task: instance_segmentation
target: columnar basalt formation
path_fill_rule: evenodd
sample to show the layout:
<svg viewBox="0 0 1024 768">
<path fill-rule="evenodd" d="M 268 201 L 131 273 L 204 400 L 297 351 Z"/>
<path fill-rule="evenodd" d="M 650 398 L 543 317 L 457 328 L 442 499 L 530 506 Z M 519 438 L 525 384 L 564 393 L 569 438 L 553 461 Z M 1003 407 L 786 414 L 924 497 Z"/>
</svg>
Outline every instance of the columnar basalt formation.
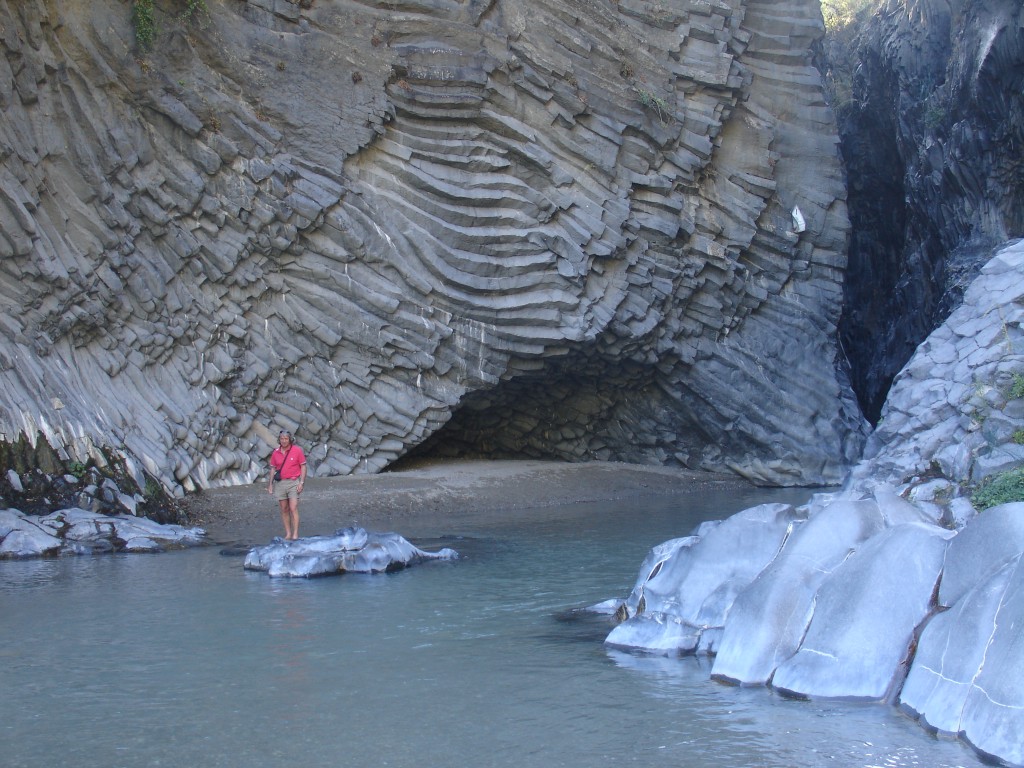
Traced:
<svg viewBox="0 0 1024 768">
<path fill-rule="evenodd" d="M 887 0 L 864 24 L 852 50 L 832 59 L 837 68 L 848 67 L 850 95 L 838 104 L 845 162 L 848 168 L 850 217 L 853 224 L 845 315 L 840 327 L 843 346 L 851 360 L 853 380 L 866 414 L 876 421 L 893 379 L 921 343 L 957 306 L 970 280 L 1001 244 L 1024 235 L 1024 6 L 1017 0 Z"/>
<path fill-rule="evenodd" d="M 822 31 L 814 0 L 656 3 L 503 0 L 488 4 L 207 0 L 191 18 L 172 0 L 157 4 L 157 36 L 140 51 L 124 2 L 0 2 L 3 177 L 0 211 L 0 290 L 5 308 L 0 345 L 0 427 L 7 440 L 46 438 L 65 458 L 81 460 L 104 445 L 175 492 L 252 480 L 279 427 L 295 430 L 317 475 L 379 471 L 417 447 L 448 453 L 613 459 L 731 470 L 761 483 L 836 483 L 861 449 L 863 422 L 835 359 L 848 224 L 835 127 L 808 52 Z"/>
</svg>

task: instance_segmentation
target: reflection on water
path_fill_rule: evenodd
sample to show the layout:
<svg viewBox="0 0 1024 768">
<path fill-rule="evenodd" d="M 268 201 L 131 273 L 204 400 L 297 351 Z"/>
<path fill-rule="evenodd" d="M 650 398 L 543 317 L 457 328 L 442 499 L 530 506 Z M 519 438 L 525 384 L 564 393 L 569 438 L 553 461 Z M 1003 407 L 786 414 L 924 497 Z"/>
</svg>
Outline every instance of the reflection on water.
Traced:
<svg viewBox="0 0 1024 768">
<path fill-rule="evenodd" d="M 628 593 L 644 555 L 656 543 L 688 532 L 696 522 L 785 494 L 750 491 L 740 495 L 716 493 L 643 502 L 630 509 L 618 503 L 552 508 L 553 521 L 540 525 L 504 524 L 437 534 L 463 534 L 453 545 L 463 556 L 456 563 L 433 563 L 391 575 L 288 581 L 243 571 L 241 558 L 220 556 L 213 548 L 176 553 L 0 563 L 0 603 L 4 632 L 0 657 L 0 764 L 11 767 L 53 764 L 108 768 L 146 766 L 270 766 L 304 764 L 379 766 L 462 765 L 508 767 L 682 766 L 769 767 L 980 766 L 972 752 L 956 742 L 935 739 L 890 707 L 791 701 L 760 688 L 729 687 L 708 681 L 708 660 L 655 658 L 608 650 L 602 644 L 608 621 L 574 609 Z"/>
</svg>

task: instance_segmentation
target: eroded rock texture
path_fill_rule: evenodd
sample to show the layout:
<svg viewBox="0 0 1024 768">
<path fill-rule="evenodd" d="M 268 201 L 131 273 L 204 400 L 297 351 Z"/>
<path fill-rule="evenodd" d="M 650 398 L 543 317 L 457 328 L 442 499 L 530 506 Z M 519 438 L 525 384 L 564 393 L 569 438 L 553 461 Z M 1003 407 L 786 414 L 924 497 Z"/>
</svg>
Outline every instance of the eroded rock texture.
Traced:
<svg viewBox="0 0 1024 768">
<path fill-rule="evenodd" d="M 854 382 L 865 413 L 874 421 L 879 415 L 892 381 L 922 340 L 955 309 L 971 279 L 999 245 L 1024 233 L 1024 8 L 1017 0 L 889 0 L 868 21 L 851 54 L 850 97 L 838 105 L 845 160 L 849 171 L 849 203 L 852 231 L 846 313 L 841 324 L 842 345 L 850 356 Z"/>
<path fill-rule="evenodd" d="M 1024 713 L 1022 560 L 1024 556 L 1024 506 L 1010 493 L 978 512 L 971 490 L 979 479 L 1022 465 L 1018 436 L 1024 431 L 1024 396 L 1015 384 L 1024 363 L 1024 240 L 1003 247 L 965 291 L 963 303 L 933 332 L 896 379 L 882 421 L 843 491 L 817 494 L 801 507 L 780 504 L 755 506 L 721 521 L 706 521 L 690 535 L 655 546 L 642 565 L 630 596 L 594 607 L 623 621 L 608 634 L 606 644 L 668 655 L 714 653 L 711 677 L 740 685 L 768 685 L 790 696 L 896 702 L 930 729 L 965 738 L 984 756 L 1006 765 L 1024 766 Z"/>
<path fill-rule="evenodd" d="M 7 437 L 41 435 L 74 459 L 112 445 L 136 468 L 178 491 L 252 480 L 279 427 L 295 430 L 316 475 L 379 471 L 425 441 L 437 452 L 671 463 L 734 471 L 763 483 L 835 483 L 860 450 L 863 421 L 833 360 L 848 226 L 835 128 L 807 52 L 822 31 L 815 0 L 653 3 L 501 0 L 493 3 L 207 0 L 208 13 L 184 20 L 185 2 L 159 2 L 153 49 L 139 52 L 123 1 L 0 2 L 2 139 L 0 424 Z"/>
</svg>

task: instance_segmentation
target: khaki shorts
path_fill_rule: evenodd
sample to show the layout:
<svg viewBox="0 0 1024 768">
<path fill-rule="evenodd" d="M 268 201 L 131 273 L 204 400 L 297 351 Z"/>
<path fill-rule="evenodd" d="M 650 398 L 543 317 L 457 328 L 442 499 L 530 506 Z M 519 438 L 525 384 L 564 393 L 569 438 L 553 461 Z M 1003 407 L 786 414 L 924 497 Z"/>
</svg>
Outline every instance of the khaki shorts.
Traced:
<svg viewBox="0 0 1024 768">
<path fill-rule="evenodd" d="M 279 501 L 293 498 L 298 499 L 299 495 L 298 489 L 299 483 L 299 479 L 287 479 L 278 481 L 274 483 L 274 496 Z"/>
</svg>

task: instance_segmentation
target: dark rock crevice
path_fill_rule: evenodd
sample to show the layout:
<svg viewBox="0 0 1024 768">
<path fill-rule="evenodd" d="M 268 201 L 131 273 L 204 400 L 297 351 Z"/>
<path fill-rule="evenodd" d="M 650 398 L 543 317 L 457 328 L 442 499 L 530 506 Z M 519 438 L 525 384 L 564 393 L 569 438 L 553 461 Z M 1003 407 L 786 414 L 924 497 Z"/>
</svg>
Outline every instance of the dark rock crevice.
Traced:
<svg viewBox="0 0 1024 768">
<path fill-rule="evenodd" d="M 912 3 L 885 2 L 863 25 L 849 48 L 827 48 L 847 61 L 825 63 L 826 72 L 849 72 L 850 97 L 836 104 L 849 190 L 848 200 L 852 231 L 840 337 L 851 363 L 853 384 L 866 417 L 876 421 L 892 380 L 924 338 L 959 304 L 963 290 L 998 245 L 1024 234 L 1024 34 L 1021 5 L 1013 0 L 965 0 L 961 2 L 920 1 Z"/>
</svg>

